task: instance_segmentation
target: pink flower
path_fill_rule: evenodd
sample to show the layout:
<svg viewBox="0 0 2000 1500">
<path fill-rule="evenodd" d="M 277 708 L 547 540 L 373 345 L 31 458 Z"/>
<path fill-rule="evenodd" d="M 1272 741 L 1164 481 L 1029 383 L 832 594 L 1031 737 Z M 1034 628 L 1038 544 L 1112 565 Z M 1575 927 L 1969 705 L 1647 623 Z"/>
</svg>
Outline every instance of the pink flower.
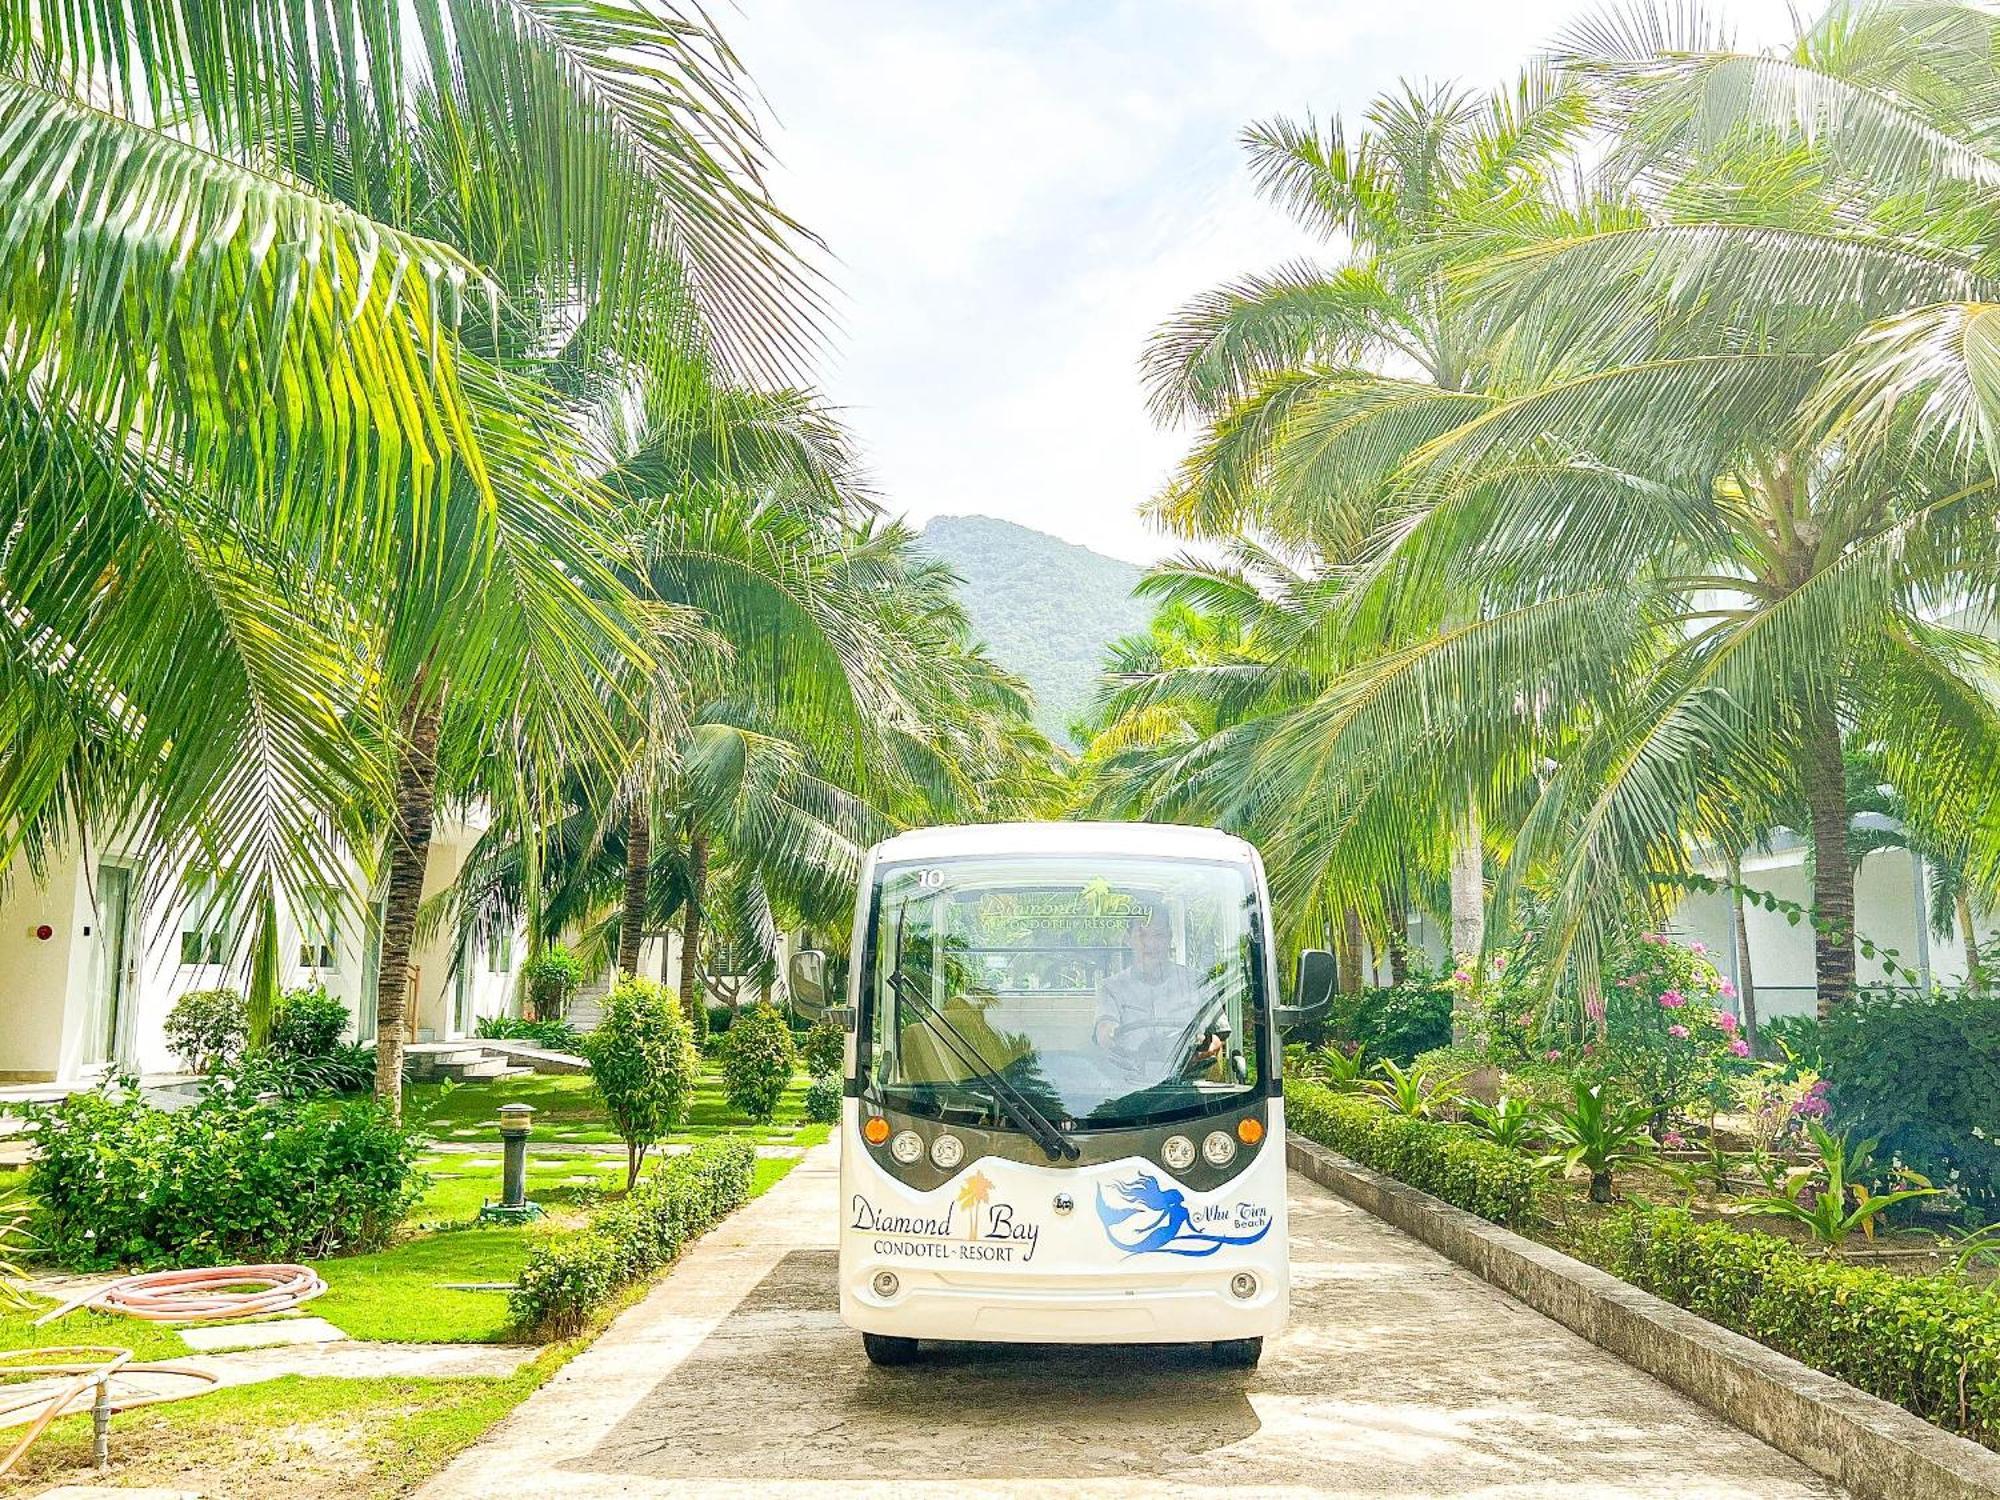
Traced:
<svg viewBox="0 0 2000 1500">
<path fill-rule="evenodd" d="M 1724 1033 L 1734 1034 L 1738 1024 L 1734 1015 L 1724 1011 L 1718 1011 L 1715 1015 L 1714 1022 Z"/>
<path fill-rule="evenodd" d="M 1532 1012 L 1524 1012 L 1516 1017 L 1516 1024 L 1523 1028 L 1529 1028 L 1533 1023 L 1534 1018 Z"/>
<path fill-rule="evenodd" d="M 1583 1008 L 1587 1017 L 1593 1021 L 1601 1021 L 1607 1012 L 1604 1001 L 1598 997 L 1586 1001 Z"/>
<path fill-rule="evenodd" d="M 1658 1003 L 1661 1008 L 1674 1009 L 1680 1008 L 1685 1005 L 1685 996 L 1677 989 L 1668 989 L 1659 996 Z"/>
<path fill-rule="evenodd" d="M 1560 1050 L 1551 1048 L 1545 1053 L 1545 1060 L 1552 1063 L 1560 1060 L 1561 1054 Z"/>
<path fill-rule="evenodd" d="M 1745 1058 L 1749 1056 L 1751 1051 L 1749 1043 L 1744 1038 L 1737 1036 L 1729 1043 L 1729 1051 L 1738 1058 Z"/>
<path fill-rule="evenodd" d="M 1737 992 L 1734 984 L 1727 976 L 1720 979 L 1719 992 L 1724 998 L 1735 998 Z"/>
<path fill-rule="evenodd" d="M 1595 1043 L 1585 1043 L 1581 1049 L 1582 1055 L 1587 1057 L 1594 1055 L 1596 1048 Z"/>
<path fill-rule="evenodd" d="M 1687 1039 L 1690 1034 L 1689 1030 L 1685 1025 L 1675 1024 L 1668 1027 L 1668 1034 L 1675 1039 Z"/>
<path fill-rule="evenodd" d="M 1494 957 L 1493 966 L 1496 972 L 1503 972 L 1507 966 L 1507 959 L 1505 954 L 1499 954 Z"/>
<path fill-rule="evenodd" d="M 1462 968 L 1454 971 L 1452 978 L 1454 983 L 1467 984 L 1471 983 L 1472 975 Z"/>
<path fill-rule="evenodd" d="M 1697 941 L 1690 944 L 1690 951 L 1697 956 L 1705 956 L 1708 951 L 1704 943 Z"/>
<path fill-rule="evenodd" d="M 1680 1149 L 1686 1146 L 1686 1140 L 1679 1132 L 1669 1131 L 1662 1137 L 1661 1144 L 1670 1149 Z"/>
</svg>

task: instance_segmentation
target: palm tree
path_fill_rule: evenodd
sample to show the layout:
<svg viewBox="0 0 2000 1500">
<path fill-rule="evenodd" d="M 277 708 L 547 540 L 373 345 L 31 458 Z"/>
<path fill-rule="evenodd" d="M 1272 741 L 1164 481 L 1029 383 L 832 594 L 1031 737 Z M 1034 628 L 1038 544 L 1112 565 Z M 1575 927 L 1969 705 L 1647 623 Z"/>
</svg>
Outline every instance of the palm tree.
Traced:
<svg viewBox="0 0 2000 1500">
<path fill-rule="evenodd" d="M 1297 263 L 1198 297 L 1153 337 L 1142 366 L 1161 421 L 1198 419 L 1203 430 L 1174 482 L 1152 504 L 1153 515 L 1187 535 L 1216 537 L 1249 527 L 1331 572 L 1350 563 L 1381 520 L 1394 474 L 1410 454 L 1481 409 L 1493 375 L 1495 324 L 1457 294 L 1445 272 L 1469 223 L 1541 224 L 1565 217 L 1550 191 L 1550 175 L 1582 124 L 1581 96 L 1536 67 L 1507 88 L 1482 96 L 1448 86 L 1406 86 L 1371 103 L 1366 128 L 1351 140 L 1342 125 L 1276 119 L 1244 134 L 1260 189 L 1310 229 L 1344 244 L 1345 257 L 1331 267 Z M 1450 879 L 1453 950 L 1476 960 L 1485 942 L 1483 803 L 1492 797 L 1471 777 L 1446 794 L 1454 810 Z M 1453 619 L 1477 612 L 1477 597 L 1457 598 Z"/>
<path fill-rule="evenodd" d="M 698 344 L 745 370 L 785 367 L 808 339 L 817 295 L 799 260 L 801 237 L 761 189 L 762 148 L 734 57 L 704 21 L 663 6 L 293 0 L 223 8 L 177 0 L 139 13 L 75 0 L 27 0 L 0 19 L 0 158 L 17 230 L 0 249 L 0 417 L 13 433 L 0 518 L 28 543 L 5 558 L 9 642 L 0 653 L 0 720 L 14 729 L 0 774 L 0 836 L 34 856 L 86 826 L 137 820 L 160 845 L 215 850 L 259 892 L 258 953 L 275 953 L 273 889 L 384 839 L 388 896 L 378 1008 L 380 1091 L 396 1095 L 407 956 L 443 764 L 511 724 L 536 780 L 581 747 L 612 744 L 594 689 L 603 669 L 647 657 L 650 644 L 599 543 L 608 504 L 571 436 L 577 402 L 611 398 L 628 371 Z M 176 641 L 161 640 L 160 618 L 188 622 Z"/>
</svg>

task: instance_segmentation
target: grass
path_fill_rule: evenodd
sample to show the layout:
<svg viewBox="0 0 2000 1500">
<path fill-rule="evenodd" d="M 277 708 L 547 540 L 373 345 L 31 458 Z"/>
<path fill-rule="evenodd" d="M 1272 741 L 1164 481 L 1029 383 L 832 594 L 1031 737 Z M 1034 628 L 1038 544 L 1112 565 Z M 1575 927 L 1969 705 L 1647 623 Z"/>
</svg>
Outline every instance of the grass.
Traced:
<svg viewBox="0 0 2000 1500">
<path fill-rule="evenodd" d="M 285 1495 L 292 1500 L 389 1500 L 409 1493 L 476 1441 L 591 1341 L 610 1319 L 646 1294 L 643 1282 L 619 1297 L 577 1338 L 548 1346 L 512 1376 L 496 1378 L 410 1379 L 284 1378 L 136 1411 L 113 1420 L 111 1484 L 197 1490 L 212 1497 Z M 55 1423 L 13 1474 L 0 1479 L 0 1497 L 31 1496 L 50 1486 L 98 1481 L 92 1466 L 89 1417 L 77 1415 Z M 90 1314 L 91 1323 L 117 1327 L 90 1329 L 106 1341 L 133 1347 L 146 1338 L 178 1338 L 168 1329 Z M 491 1248 L 546 1229 L 503 1228 L 440 1234 L 411 1246 L 458 1240 L 482 1241 Z M 750 1196 L 768 1191 L 796 1165 L 796 1158 L 759 1159 Z M 332 1291 L 315 1306 L 325 1308 L 338 1293 Z M 351 1267 L 379 1257 L 353 1257 Z"/>
<path fill-rule="evenodd" d="M 591 1078 L 580 1075 L 535 1075 L 498 1083 L 415 1084 L 407 1092 L 409 1118 L 422 1121 L 442 1141 L 497 1142 L 496 1113 L 502 1103 L 522 1102 L 535 1108 L 534 1138 L 537 1142 L 594 1145 L 620 1144 Z M 796 1074 L 781 1100 L 772 1124 L 754 1125 L 728 1104 L 719 1068 L 705 1061 L 685 1126 L 669 1138 L 670 1143 L 692 1143 L 723 1134 L 743 1134 L 760 1144 L 816 1144 L 802 1133 L 824 1128 L 801 1125 L 807 1077 Z"/>
</svg>

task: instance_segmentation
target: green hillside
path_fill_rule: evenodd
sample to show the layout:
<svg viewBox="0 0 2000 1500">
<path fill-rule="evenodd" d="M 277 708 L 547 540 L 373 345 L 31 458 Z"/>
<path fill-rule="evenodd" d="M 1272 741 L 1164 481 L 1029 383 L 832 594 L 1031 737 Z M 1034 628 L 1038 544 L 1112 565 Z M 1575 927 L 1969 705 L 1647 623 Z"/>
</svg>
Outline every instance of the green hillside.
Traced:
<svg viewBox="0 0 2000 1500">
<path fill-rule="evenodd" d="M 950 564 L 964 581 L 962 595 L 975 631 L 1001 665 L 1025 678 L 1035 693 L 1039 727 L 1060 741 L 1092 699 L 1107 643 L 1147 627 L 1153 607 L 1130 592 L 1144 571 L 1140 567 L 1010 522 L 982 516 L 936 517 L 923 530 L 924 546 Z"/>
</svg>

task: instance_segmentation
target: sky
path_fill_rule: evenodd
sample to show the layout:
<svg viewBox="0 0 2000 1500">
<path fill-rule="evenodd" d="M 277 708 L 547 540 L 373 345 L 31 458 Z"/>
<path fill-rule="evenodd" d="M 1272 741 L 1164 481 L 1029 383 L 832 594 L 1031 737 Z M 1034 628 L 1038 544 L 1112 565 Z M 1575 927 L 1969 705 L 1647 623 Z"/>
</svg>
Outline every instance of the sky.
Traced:
<svg viewBox="0 0 2000 1500">
<path fill-rule="evenodd" d="M 1237 138 L 1246 123 L 1276 115 L 1358 118 L 1370 98 L 1404 78 L 1499 84 L 1571 20 L 1598 8 L 1568 0 L 760 0 L 713 12 L 769 106 L 777 201 L 827 242 L 837 321 L 819 372 L 824 393 L 858 437 L 887 509 L 920 522 L 938 514 L 994 514 L 1137 563 L 1180 549 L 1137 515 L 1189 443 L 1188 432 L 1158 429 L 1147 414 L 1136 366 L 1148 332 L 1203 288 L 1327 250 L 1255 197 Z M 1762 46 L 1790 35 L 1785 0 L 1723 0 L 1740 46 Z"/>
</svg>

